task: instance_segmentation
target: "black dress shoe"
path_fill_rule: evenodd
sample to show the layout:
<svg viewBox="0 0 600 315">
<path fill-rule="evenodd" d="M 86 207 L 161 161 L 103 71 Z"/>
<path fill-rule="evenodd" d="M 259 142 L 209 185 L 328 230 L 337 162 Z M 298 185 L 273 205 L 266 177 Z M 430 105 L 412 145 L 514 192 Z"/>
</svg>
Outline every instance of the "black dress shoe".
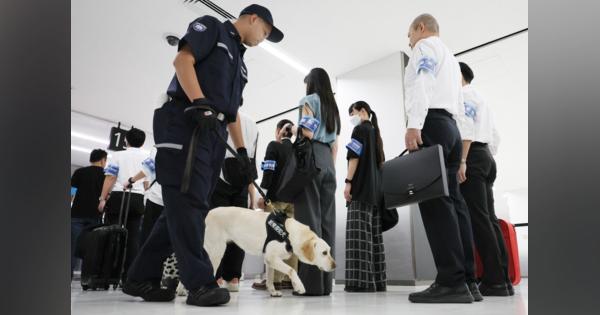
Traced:
<svg viewBox="0 0 600 315">
<path fill-rule="evenodd" d="M 309 293 L 305 293 L 301 294 L 293 290 L 292 295 L 297 296 L 313 297 L 314 296 L 329 296 L 329 293 L 319 294 Z"/>
<path fill-rule="evenodd" d="M 514 296 L 515 293 L 514 288 L 512 284 L 513 283 L 507 282 L 507 289 L 510 296 Z"/>
<path fill-rule="evenodd" d="M 193 290 L 189 290 L 187 299 L 185 303 L 189 305 L 202 306 L 215 306 L 228 303 L 230 299 L 230 295 L 228 289 L 219 287 L 215 284 L 214 286 L 204 286 L 198 289 Z"/>
<path fill-rule="evenodd" d="M 179 280 L 176 278 L 165 278 L 161 280 L 161 288 L 171 290 L 175 292 L 179 284 Z"/>
<path fill-rule="evenodd" d="M 160 284 L 147 281 L 140 282 L 130 281 L 126 281 L 123 286 L 123 293 L 127 294 L 131 296 L 140 297 L 146 301 L 157 302 L 166 302 L 174 300 L 175 296 L 175 290 L 165 289 L 161 288 Z"/>
<path fill-rule="evenodd" d="M 509 292 L 507 289 L 506 284 L 500 284 L 490 285 L 483 282 L 478 286 L 480 291 L 483 296 L 509 296 Z"/>
<path fill-rule="evenodd" d="M 483 297 L 480 292 L 478 288 L 478 286 L 476 282 L 470 282 L 472 283 L 468 283 L 469 290 L 474 299 L 475 302 L 478 302 L 483 301 Z"/>
<path fill-rule="evenodd" d="M 447 287 L 434 283 L 427 289 L 423 291 L 410 294 L 409 297 L 409 301 L 416 303 L 472 303 L 474 299 L 465 283 L 454 287 Z"/>
</svg>

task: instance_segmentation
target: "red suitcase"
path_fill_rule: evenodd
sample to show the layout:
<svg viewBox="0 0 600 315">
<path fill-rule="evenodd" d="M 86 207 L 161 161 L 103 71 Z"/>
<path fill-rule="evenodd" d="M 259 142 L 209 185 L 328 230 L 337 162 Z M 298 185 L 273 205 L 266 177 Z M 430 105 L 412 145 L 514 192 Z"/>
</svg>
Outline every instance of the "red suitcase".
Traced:
<svg viewBox="0 0 600 315">
<path fill-rule="evenodd" d="M 521 280 L 520 264 L 517 240 L 516 236 L 515 225 L 501 219 L 498 220 L 508 254 L 508 259 L 509 277 L 513 285 L 519 284 Z M 475 252 L 476 278 L 481 279 L 484 272 L 480 256 L 476 248 L 475 247 L 474 254 Z"/>
</svg>

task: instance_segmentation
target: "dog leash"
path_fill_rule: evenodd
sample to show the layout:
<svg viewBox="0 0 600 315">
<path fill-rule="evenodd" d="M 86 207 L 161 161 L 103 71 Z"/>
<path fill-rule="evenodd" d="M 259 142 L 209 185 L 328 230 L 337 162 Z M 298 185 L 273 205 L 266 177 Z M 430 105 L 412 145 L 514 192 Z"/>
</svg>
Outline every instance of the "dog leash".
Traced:
<svg viewBox="0 0 600 315">
<path fill-rule="evenodd" d="M 278 212 L 281 210 L 275 209 L 270 200 L 266 195 L 259 185 L 253 180 L 252 183 L 262 197 L 265 201 L 265 205 L 268 210 Z M 232 148 L 222 134 L 213 129 L 217 135 L 219 139 L 223 142 L 226 148 L 233 156 L 239 160 L 241 160 L 242 159 L 235 149 Z"/>
</svg>

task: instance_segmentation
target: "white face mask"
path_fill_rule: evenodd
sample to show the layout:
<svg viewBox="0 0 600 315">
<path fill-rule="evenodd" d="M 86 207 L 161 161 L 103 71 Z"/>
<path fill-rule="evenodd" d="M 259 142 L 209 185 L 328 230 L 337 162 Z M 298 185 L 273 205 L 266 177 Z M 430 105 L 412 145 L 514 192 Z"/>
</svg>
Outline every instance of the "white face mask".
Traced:
<svg viewBox="0 0 600 315">
<path fill-rule="evenodd" d="M 359 115 L 352 115 L 350 118 L 350 122 L 353 126 L 357 126 L 361 123 L 361 119 Z"/>
</svg>

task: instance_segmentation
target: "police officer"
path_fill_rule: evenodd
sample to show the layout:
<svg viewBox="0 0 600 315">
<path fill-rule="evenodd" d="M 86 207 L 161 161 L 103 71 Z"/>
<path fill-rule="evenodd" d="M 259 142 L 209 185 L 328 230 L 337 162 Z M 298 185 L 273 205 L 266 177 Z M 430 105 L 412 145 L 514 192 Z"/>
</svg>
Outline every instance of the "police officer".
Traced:
<svg viewBox="0 0 600 315">
<path fill-rule="evenodd" d="M 496 177 L 496 164 L 493 157 L 499 141 L 491 111 L 480 94 L 470 84 L 474 77 L 473 71 L 466 63 L 460 62 L 463 90 L 465 112 L 468 119 L 473 121 L 474 127 L 473 142 L 464 147 L 463 158 L 459 179 L 461 183 L 460 188 L 468 207 L 472 221 L 474 240 L 480 254 L 485 272 L 478 288 L 483 296 L 508 296 L 513 289 L 508 276 L 508 265 L 506 249 L 494 207 L 494 200 L 492 187 Z"/>
<path fill-rule="evenodd" d="M 206 306 L 225 304 L 230 298 L 227 289 L 219 288 L 215 280 L 213 268 L 203 247 L 204 233 L 204 219 L 209 209 L 209 202 L 224 159 L 227 128 L 245 167 L 241 175 L 248 184 L 254 179 L 240 129 L 238 110 L 242 103 L 242 91 L 248 79 L 248 73 L 243 58 L 247 46 L 255 47 L 265 39 L 278 43 L 283 37 L 283 33 L 273 26 L 273 19 L 269 10 L 259 5 L 251 5 L 243 9 L 235 23 L 228 21 L 223 23 L 211 16 L 203 16 L 191 22 L 185 35 L 179 43 L 177 56 L 174 61 L 175 75 L 167 91 L 171 99 L 154 113 L 153 130 L 157 149 L 156 162 L 157 181 L 162 185 L 165 208 L 130 269 L 128 280 L 123 287 L 123 292 L 129 295 L 142 297 L 145 301 L 172 301 L 175 296 L 175 291 L 159 287 L 163 261 L 174 252 L 178 260 L 180 279 L 189 292 L 186 303 L 191 305 Z"/>
<path fill-rule="evenodd" d="M 472 244 L 472 232 L 468 210 L 459 190 L 458 171 L 462 155 L 462 140 L 470 140 L 472 136 L 472 124 L 466 118 L 462 99 L 460 73 L 458 62 L 439 37 L 439 27 L 435 18 L 428 14 L 422 14 L 413 21 L 409 28 L 409 44 L 413 51 L 405 75 L 406 97 L 406 107 L 408 123 L 405 139 L 406 148 L 410 151 L 418 150 L 419 145 L 430 146 L 438 144 L 442 146 L 447 169 L 449 196 L 434 199 L 419 203 L 421 215 L 438 273 L 434 284 L 425 291 L 409 294 L 409 300 L 416 303 L 469 303 L 482 299 L 474 279 L 474 262 Z"/>
</svg>

